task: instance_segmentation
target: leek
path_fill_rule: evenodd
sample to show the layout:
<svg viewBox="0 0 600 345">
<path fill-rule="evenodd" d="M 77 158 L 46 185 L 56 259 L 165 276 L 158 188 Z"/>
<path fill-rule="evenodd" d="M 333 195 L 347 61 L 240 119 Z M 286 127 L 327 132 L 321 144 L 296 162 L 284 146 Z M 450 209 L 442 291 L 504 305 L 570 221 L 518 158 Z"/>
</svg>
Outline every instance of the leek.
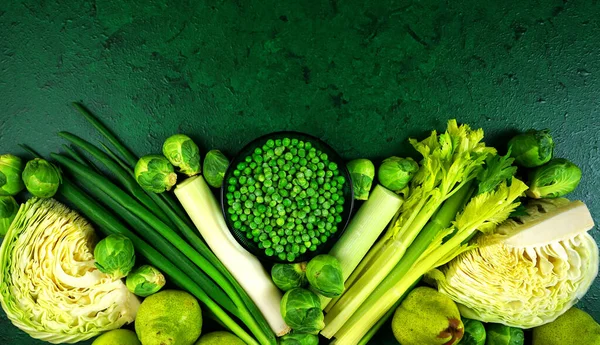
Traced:
<svg viewBox="0 0 600 345">
<path fill-rule="evenodd" d="M 496 153 L 495 149 L 488 147 L 482 142 L 483 130 L 473 130 L 467 125 L 458 126 L 456 120 L 449 120 L 446 132 L 438 135 L 434 130 L 429 137 L 421 142 L 411 139 L 410 143 L 423 157 L 419 170 L 411 182 L 409 195 L 399 212 L 399 216 L 390 226 L 383 237 L 370 251 L 359 267 L 350 278 L 349 287 L 329 312 L 326 319 L 326 325 L 321 334 L 330 339 L 358 309 L 399 262 L 410 245 L 443 203 L 465 185 L 478 176 L 487 157 Z"/>
<path fill-rule="evenodd" d="M 505 182 L 501 182 L 497 189 L 477 195 L 470 200 L 451 227 L 439 232 L 431 243 L 414 263 L 409 262 L 397 266 L 384 281 L 361 306 L 335 335 L 336 339 L 335 345 L 344 345 L 357 344 L 382 317 L 386 314 L 420 277 L 435 268 L 445 264 L 460 254 L 473 248 L 466 242 L 478 231 L 486 233 L 494 230 L 496 225 L 507 219 L 511 212 L 520 204 L 516 199 L 529 188 L 521 181 L 513 177 L 510 186 Z"/>
<path fill-rule="evenodd" d="M 343 278 L 345 282 L 357 267 L 361 261 L 392 219 L 404 201 L 401 197 L 380 185 L 376 185 L 368 200 L 359 209 L 352 219 L 344 233 L 332 248 L 329 254 L 337 258 L 341 264 Z M 330 303 L 331 299 L 320 295 L 321 305 L 324 309 Z"/>
<path fill-rule="evenodd" d="M 265 270 L 258 259 L 243 248 L 233 237 L 226 224 L 220 208 L 212 192 L 202 176 L 196 176 L 187 179 L 176 186 L 175 194 L 208 245 L 214 253 L 237 280 L 257 306 L 275 333 L 279 336 L 286 334 L 290 329 L 285 323 L 280 312 L 281 293 L 271 280 L 270 276 Z"/>
</svg>

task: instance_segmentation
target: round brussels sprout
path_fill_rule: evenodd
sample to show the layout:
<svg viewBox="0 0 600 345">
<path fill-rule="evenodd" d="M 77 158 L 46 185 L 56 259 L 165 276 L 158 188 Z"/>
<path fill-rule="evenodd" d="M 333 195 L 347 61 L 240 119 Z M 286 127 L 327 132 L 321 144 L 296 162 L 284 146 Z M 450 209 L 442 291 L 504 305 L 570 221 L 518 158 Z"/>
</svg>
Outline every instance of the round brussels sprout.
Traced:
<svg viewBox="0 0 600 345">
<path fill-rule="evenodd" d="M 300 333 L 294 333 L 283 336 L 281 339 L 279 345 L 319 345 L 319 340 L 318 336 L 312 334 Z"/>
<path fill-rule="evenodd" d="M 166 281 L 164 275 L 159 270 L 152 266 L 148 265 L 143 265 L 132 271 L 127 276 L 126 281 L 126 285 L 129 291 L 140 297 L 146 297 L 157 292 L 165 285 Z"/>
<path fill-rule="evenodd" d="M 501 324 L 491 323 L 487 325 L 486 345 L 524 345 L 524 334 L 523 330 L 519 328 L 506 326 Z"/>
<path fill-rule="evenodd" d="M 306 263 L 302 263 L 286 264 L 276 264 L 272 266 L 271 272 L 271 276 L 273 281 L 278 288 L 284 291 L 287 291 L 299 287 L 303 287 L 307 283 L 306 276 Z"/>
<path fill-rule="evenodd" d="M 540 166 L 548 162 L 552 158 L 554 146 L 554 142 L 548 130 L 543 130 L 539 131 L 535 130 L 530 130 L 525 133 L 516 136 L 511 139 L 508 144 L 511 157 L 513 157 L 518 165 L 529 168 Z"/>
<path fill-rule="evenodd" d="M 210 150 L 206 155 L 204 161 L 203 170 L 203 174 L 206 181 L 209 185 L 215 188 L 221 187 L 225 173 L 229 165 L 229 161 L 225 155 L 218 150 Z"/>
<path fill-rule="evenodd" d="M 307 279 L 311 287 L 320 294 L 326 297 L 333 298 L 338 297 L 344 292 L 344 280 L 340 263 L 338 259 L 330 255 L 322 254 L 324 255 L 319 255 L 310 260 L 306 268 Z"/>
<path fill-rule="evenodd" d="M 19 206 L 15 200 L 12 196 L 0 196 L 0 236 L 4 236 L 7 232 L 19 209 Z"/>
<path fill-rule="evenodd" d="M 401 158 L 393 156 L 384 160 L 378 170 L 378 178 L 381 185 L 394 192 L 399 192 L 407 186 L 419 168 L 418 163 L 411 158 Z"/>
<path fill-rule="evenodd" d="M 145 190 L 150 192 L 159 193 L 170 190 L 177 183 L 177 176 L 172 165 L 165 157 L 158 155 L 148 155 L 140 158 L 136 164 L 134 174 L 139 185 Z"/>
<path fill-rule="evenodd" d="M 24 186 L 21 176 L 23 169 L 23 162 L 19 157 L 9 154 L 0 155 L 0 196 L 13 196 L 23 190 Z"/>
<path fill-rule="evenodd" d="M 181 173 L 190 176 L 197 175 L 201 170 L 199 148 L 190 137 L 182 134 L 175 134 L 166 140 L 163 145 L 163 154 L 169 161 L 172 165 L 178 167 Z"/>
<path fill-rule="evenodd" d="M 347 167 L 349 171 L 351 178 L 353 187 L 354 195 L 355 200 L 367 200 L 370 192 L 375 173 L 375 168 L 373 164 L 370 160 L 366 159 L 357 159 L 351 161 L 347 163 Z"/>
<path fill-rule="evenodd" d="M 531 171 L 529 175 L 529 190 L 525 193 L 530 197 L 538 199 L 543 198 L 556 198 L 561 197 L 575 190 L 581 179 L 582 173 L 579 167 L 573 163 L 565 159 L 560 158 L 556 158 L 544 165 L 536 168 Z"/>
<path fill-rule="evenodd" d="M 131 270 L 135 263 L 135 253 L 132 241 L 123 235 L 110 235 L 98 243 L 94 249 L 95 265 L 100 271 L 109 275 L 116 279 L 124 278 Z"/>
<path fill-rule="evenodd" d="M 462 320 L 464 327 L 464 334 L 458 345 L 485 345 L 486 335 L 485 327 L 481 321 L 463 318 Z"/>
<path fill-rule="evenodd" d="M 318 334 L 318 332 L 324 328 L 324 315 L 322 311 L 319 297 L 311 291 L 301 288 L 295 288 L 285 293 L 281 301 L 281 313 L 285 322 L 295 331 L 303 333 Z"/>
<path fill-rule="evenodd" d="M 44 159 L 35 158 L 27 163 L 22 175 L 23 181 L 28 191 L 34 196 L 41 198 L 49 198 L 54 196 L 58 190 L 61 182 L 61 174 L 58 168 Z"/>
</svg>

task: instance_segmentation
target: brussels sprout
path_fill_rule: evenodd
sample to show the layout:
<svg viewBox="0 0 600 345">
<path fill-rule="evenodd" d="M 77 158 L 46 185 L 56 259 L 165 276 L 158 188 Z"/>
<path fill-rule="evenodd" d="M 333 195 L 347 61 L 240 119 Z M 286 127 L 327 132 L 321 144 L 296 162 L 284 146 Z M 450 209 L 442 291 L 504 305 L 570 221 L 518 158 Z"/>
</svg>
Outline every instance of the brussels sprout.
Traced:
<svg viewBox="0 0 600 345">
<path fill-rule="evenodd" d="M 4 236 L 7 232 L 19 209 L 19 206 L 15 200 L 12 196 L 0 196 L 0 236 Z"/>
<path fill-rule="evenodd" d="M 177 183 L 177 176 L 172 165 L 165 157 L 158 155 L 148 155 L 140 158 L 135 167 L 135 177 L 139 185 L 145 190 L 150 192 L 159 193 L 170 190 Z"/>
<path fill-rule="evenodd" d="M 303 333 L 318 334 L 318 332 L 324 328 L 324 315 L 322 311 L 319 297 L 311 291 L 301 288 L 295 288 L 285 293 L 281 301 L 281 313 L 285 322 L 295 331 Z"/>
<path fill-rule="evenodd" d="M 206 155 L 204 161 L 203 170 L 203 174 L 205 179 L 207 183 L 213 187 L 217 188 L 221 187 L 225 173 L 229 165 L 229 161 L 226 156 L 222 154 L 219 150 L 210 150 Z"/>
<path fill-rule="evenodd" d="M 0 196 L 13 196 L 23 190 L 24 186 L 21 176 L 23 169 L 23 163 L 20 158 L 10 154 L 0 155 Z"/>
<path fill-rule="evenodd" d="M 191 176 L 197 175 L 201 170 L 199 148 L 190 137 L 182 134 L 175 134 L 166 140 L 163 145 L 163 154 L 173 166 L 178 167 L 181 173 Z"/>
<path fill-rule="evenodd" d="M 23 172 L 22 177 L 27 190 L 33 195 L 40 198 L 48 198 L 53 197 L 56 193 L 62 180 L 61 178 L 61 174 L 58 168 L 44 159 L 35 158 L 27 163 Z"/>
<path fill-rule="evenodd" d="M 127 276 L 126 281 L 126 285 L 129 291 L 140 297 L 146 297 L 157 292 L 165 285 L 166 281 L 164 275 L 157 269 L 149 265 L 143 265 L 132 271 Z"/>
<path fill-rule="evenodd" d="M 320 294 L 326 297 L 333 298 L 338 297 L 344 292 L 344 280 L 340 263 L 338 259 L 333 256 L 323 254 L 325 255 L 319 255 L 310 260 L 306 268 L 306 272 L 309 283 L 312 288 Z"/>
<path fill-rule="evenodd" d="M 347 163 L 347 167 L 349 171 L 353 185 L 354 197 L 357 200 L 367 200 L 370 192 L 375 173 L 375 168 L 373 164 L 370 160 L 366 159 L 357 159 L 351 161 Z"/>
<path fill-rule="evenodd" d="M 95 265 L 100 271 L 109 275 L 116 279 L 124 278 L 131 270 L 135 263 L 135 252 L 132 242 L 127 237 L 120 235 L 110 235 L 98 243 L 94 249 Z"/>
<path fill-rule="evenodd" d="M 524 345 L 524 334 L 523 330 L 519 328 L 511 327 L 500 324 L 491 324 L 493 323 L 487 325 L 486 345 Z"/>
<path fill-rule="evenodd" d="M 538 199 L 543 198 L 554 198 L 561 197 L 573 191 L 578 185 L 582 177 L 582 173 L 579 167 L 566 159 L 556 158 L 544 165 L 536 168 L 531 171 L 529 175 L 529 190 L 525 193 L 530 197 Z"/>
<path fill-rule="evenodd" d="M 401 158 L 393 156 L 384 160 L 380 166 L 378 172 L 378 177 L 380 184 L 394 192 L 399 192 L 407 186 L 419 168 L 418 163 L 411 158 Z"/>
<path fill-rule="evenodd" d="M 318 336 L 312 334 L 298 333 L 293 333 L 283 336 L 281 339 L 279 345 L 319 345 L 319 340 Z"/>
<path fill-rule="evenodd" d="M 554 142 L 548 130 L 543 130 L 539 131 L 535 130 L 530 130 L 525 133 L 515 136 L 509 141 L 508 146 L 511 153 L 511 157 L 515 158 L 516 163 L 521 166 L 529 168 L 540 166 L 548 162 L 552 158 L 554 146 Z"/>
<path fill-rule="evenodd" d="M 486 335 L 485 327 L 481 321 L 463 318 L 462 320 L 464 327 L 464 334 L 458 345 L 485 345 Z"/>
<path fill-rule="evenodd" d="M 287 291 L 299 287 L 303 287 L 307 283 L 306 276 L 306 263 L 296 263 L 292 264 L 277 264 L 273 265 L 271 272 L 271 276 L 273 281 L 278 288 L 284 291 Z"/>
</svg>

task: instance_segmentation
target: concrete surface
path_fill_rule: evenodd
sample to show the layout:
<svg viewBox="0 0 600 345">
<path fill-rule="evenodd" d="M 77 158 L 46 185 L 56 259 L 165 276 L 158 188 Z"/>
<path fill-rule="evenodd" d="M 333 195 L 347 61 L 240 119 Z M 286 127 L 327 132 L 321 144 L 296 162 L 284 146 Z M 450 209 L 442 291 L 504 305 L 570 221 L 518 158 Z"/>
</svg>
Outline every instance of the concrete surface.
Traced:
<svg viewBox="0 0 600 345">
<path fill-rule="evenodd" d="M 16 145 L 25 142 L 45 154 L 60 149 L 61 140 L 54 134 L 63 129 L 94 139 L 99 138 L 68 103 L 81 100 L 139 154 L 158 152 L 163 138 L 178 131 L 192 135 L 205 151 L 216 147 L 231 155 L 252 138 L 276 130 L 302 130 L 325 139 L 346 158 L 367 157 L 378 159 L 391 155 L 414 154 L 406 141 L 409 136 L 419 137 L 434 128 L 443 129 L 446 120 L 453 117 L 486 130 L 488 141 L 502 149 L 507 138 L 517 131 L 532 128 L 550 128 L 557 142 L 556 156 L 567 157 L 583 168 L 583 181 L 572 197 L 583 199 L 600 222 L 600 172 L 600 114 L 598 92 L 600 88 L 600 6 L 597 0 L 477 1 L 326 0 L 288 1 L 101 0 L 83 1 L 33 0 L 6 0 L 0 2 L 0 151 L 24 154 Z M 0 343 L 29 345 L 39 344 L 16 330 L 3 318 L 0 322 Z M 580 304 L 600 321 L 600 281 Z M 600 238 L 597 226 L 593 236 Z"/>
</svg>

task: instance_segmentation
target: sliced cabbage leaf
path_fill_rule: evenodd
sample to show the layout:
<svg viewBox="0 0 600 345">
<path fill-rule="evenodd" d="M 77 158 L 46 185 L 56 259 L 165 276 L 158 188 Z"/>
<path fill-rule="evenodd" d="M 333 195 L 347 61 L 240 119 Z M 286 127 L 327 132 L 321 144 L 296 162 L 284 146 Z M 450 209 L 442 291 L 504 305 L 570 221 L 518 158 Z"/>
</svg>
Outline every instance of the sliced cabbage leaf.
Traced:
<svg viewBox="0 0 600 345">
<path fill-rule="evenodd" d="M 476 237 L 471 243 L 477 247 L 459 256 L 438 271 L 431 274 L 437 281 L 439 290 L 457 302 L 462 316 L 486 322 L 501 323 L 510 327 L 529 328 L 536 327 L 553 321 L 581 299 L 589 289 L 598 273 L 599 257 L 597 244 L 588 232 L 594 225 L 588 209 L 581 201 L 570 202 L 566 199 L 533 200 L 527 207 L 528 215 L 505 221 L 495 233 Z"/>
<path fill-rule="evenodd" d="M 130 292 L 122 281 L 100 272 L 94 265 L 93 249 L 96 242 L 93 228 L 85 219 L 53 199 L 42 199 L 32 198 L 21 207 L 9 229 L 0 248 L 0 304 L 13 324 L 33 337 L 52 343 L 73 343 L 89 339 L 105 331 L 115 329 L 134 321 L 139 305 L 138 299 Z"/>
</svg>

